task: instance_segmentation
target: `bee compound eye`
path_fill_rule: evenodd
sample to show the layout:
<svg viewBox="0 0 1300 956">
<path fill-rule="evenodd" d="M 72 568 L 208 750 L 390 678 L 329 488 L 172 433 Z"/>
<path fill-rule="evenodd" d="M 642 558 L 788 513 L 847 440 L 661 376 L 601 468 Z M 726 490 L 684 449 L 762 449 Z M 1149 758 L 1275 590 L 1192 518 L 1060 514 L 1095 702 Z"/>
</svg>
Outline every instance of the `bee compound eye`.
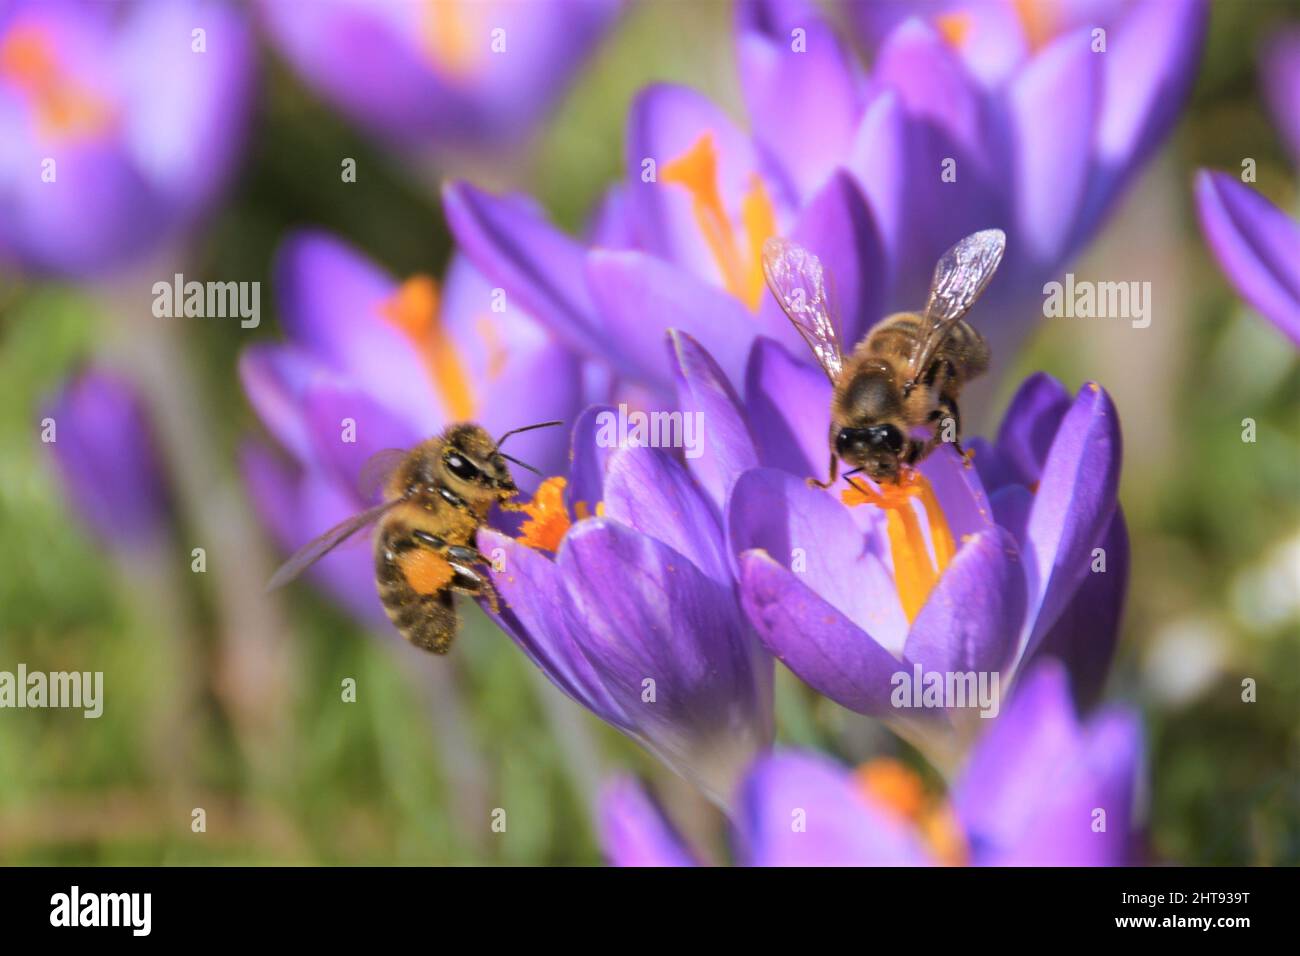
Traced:
<svg viewBox="0 0 1300 956">
<path fill-rule="evenodd" d="M 444 460 L 447 468 L 454 476 L 467 481 L 472 480 L 479 474 L 479 470 L 471 461 L 456 453 L 449 453 Z"/>
<path fill-rule="evenodd" d="M 870 433 L 869 440 L 873 447 L 886 449 L 895 453 L 901 452 L 903 441 L 903 436 L 899 429 L 889 424 L 881 424 L 866 430 Z"/>
<path fill-rule="evenodd" d="M 849 454 L 862 453 L 871 442 L 869 429 L 847 427 L 841 429 L 838 433 L 835 441 L 837 454 L 842 457 Z"/>
</svg>

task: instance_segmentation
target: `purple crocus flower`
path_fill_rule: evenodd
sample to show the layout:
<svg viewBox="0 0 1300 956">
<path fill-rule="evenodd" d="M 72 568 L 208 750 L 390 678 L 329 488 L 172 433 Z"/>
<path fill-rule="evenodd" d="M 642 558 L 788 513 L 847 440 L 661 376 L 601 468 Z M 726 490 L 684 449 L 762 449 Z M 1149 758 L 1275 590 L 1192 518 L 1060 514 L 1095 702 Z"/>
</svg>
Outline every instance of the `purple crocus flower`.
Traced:
<svg viewBox="0 0 1300 956">
<path fill-rule="evenodd" d="M 1063 669 L 1050 662 L 1036 669 L 1008 709 L 976 744 L 945 800 L 931 798 L 912 774 L 894 762 L 873 761 L 855 772 L 817 755 L 785 750 L 759 759 L 747 772 L 737 798 L 731 839 L 737 863 L 755 866 L 897 866 L 945 864 L 1041 866 L 1118 865 L 1134 862 L 1135 791 L 1141 768 L 1141 729 L 1136 714 L 1124 708 L 1107 708 L 1080 725 L 1074 714 Z M 677 833 L 651 797 L 634 781 L 619 779 L 607 787 L 601 799 L 599 831 L 608 860 L 619 866 L 694 865 L 701 858 Z"/>
<path fill-rule="evenodd" d="M 145 403 L 131 382 L 113 373 L 94 367 L 81 371 L 63 384 L 46 406 L 42 416 L 42 433 L 69 504 L 105 547 L 130 550 L 151 545 L 165 533 L 170 506 L 168 488 Z"/>
<path fill-rule="evenodd" d="M 656 84 L 637 96 L 628 123 L 625 178 L 606 197 L 600 229 L 586 242 L 563 235 L 530 205 L 494 196 L 462 182 L 443 191 L 449 224 L 469 257 L 575 348 L 606 360 L 624 378 L 666 390 L 672 374 L 651 344 L 669 326 L 701 341 L 737 385 L 754 339 L 762 334 L 793 346 L 797 343 L 761 284 L 762 242 L 772 234 L 788 235 L 820 256 L 835 276 L 845 339 L 852 342 L 888 310 L 920 306 L 934 262 L 954 241 L 981 228 L 1002 227 L 1010 237 L 1003 266 L 986 296 L 999 303 L 984 326 L 997 358 L 1009 354 L 1033 309 L 1014 308 L 1088 241 L 1122 189 L 1169 131 L 1191 84 L 1208 13 L 1203 0 L 1142 0 L 1116 19 L 1102 54 L 1088 28 L 1067 30 L 1038 49 L 1025 49 L 996 83 L 976 73 L 934 21 L 912 17 L 889 31 L 866 74 L 807 2 L 739 3 L 737 40 L 742 87 L 752 134 L 747 134 L 706 97 L 684 87 Z"/>
<path fill-rule="evenodd" d="M 262 6 L 267 26 L 278 48 L 310 86 L 358 124 L 399 146 L 430 144 L 441 151 L 464 151 L 486 146 L 500 147 L 523 140 L 560 96 L 619 13 L 623 0 L 433 0 L 423 3 L 394 0 L 320 0 L 307 11 L 301 5 L 267 0 Z"/>
<path fill-rule="evenodd" d="M 1242 297 L 1300 346 L 1300 224 L 1230 174 L 1203 170 L 1198 173 L 1195 186 L 1199 218 L 1205 239 L 1222 269 Z M 1295 104 L 1300 101 L 1300 31 L 1290 30 L 1275 39 L 1264 56 L 1263 67 L 1266 93 L 1285 143 L 1300 169 L 1300 125 Z"/>
<path fill-rule="evenodd" d="M 0 259 L 37 272 L 88 276 L 140 256 L 193 223 L 227 181 L 239 152 L 249 107 L 253 69 L 252 41 L 245 18 L 234 5 L 203 0 L 151 0 L 118 4 L 73 0 L 19 1 L 0 8 L 0 191 Z"/>
<path fill-rule="evenodd" d="M 740 477 L 729 504 L 729 532 L 738 559 L 742 601 L 765 646 L 808 684 L 852 710 L 885 719 L 942 765 L 949 765 L 977 724 L 973 701 L 965 709 L 916 712 L 895 696 L 901 673 L 913 680 L 935 674 L 998 675 L 1000 682 L 1048 650 L 1067 660 L 1084 696 L 1093 697 L 1104 679 L 1116 636 L 1127 575 L 1127 542 L 1116 499 L 1121 446 L 1116 412 L 1107 394 L 1091 382 L 1074 399 L 1054 380 L 1040 374 L 1028 380 L 1014 398 L 995 443 L 973 442 L 975 469 L 945 445 L 921 463 L 914 485 L 831 494 L 808 487 L 802 477 L 769 466 Z M 796 409 L 785 422 L 762 422 L 759 433 L 779 444 L 781 424 L 797 429 L 798 401 L 782 400 Z"/>
<path fill-rule="evenodd" d="M 366 460 L 382 448 L 408 448 L 457 421 L 476 420 L 495 435 L 536 420 L 571 419 L 583 402 L 581 364 L 461 259 L 453 259 L 441 288 L 430 276 L 415 276 L 401 283 L 352 247 L 328 234 L 312 231 L 295 234 L 282 245 L 275 267 L 276 293 L 286 342 L 253 345 L 241 356 L 240 369 L 246 393 L 263 423 L 291 461 L 254 442 L 245 450 L 245 471 L 258 510 L 284 550 L 291 550 L 371 503 L 357 485 Z M 332 595 L 365 620 L 385 621 L 374 586 L 372 559 L 364 543 L 337 549 L 312 570 Z M 512 439 L 511 453 L 550 473 L 563 462 L 563 444 L 541 430 Z M 531 487 L 529 474 L 515 476 L 522 487 Z"/>
<path fill-rule="evenodd" d="M 1091 702 L 1104 680 L 1117 633 L 1127 580 L 1128 544 L 1116 497 L 1121 451 L 1118 419 L 1108 394 L 1090 382 L 1073 398 L 1055 381 L 1042 373 L 1027 380 L 1016 395 L 994 443 L 971 439 L 975 468 L 945 444 L 924 460 L 910 483 L 818 490 L 804 480 L 825 468 L 830 385 L 821 373 L 795 361 L 778 344 L 759 339 L 751 356 L 743 402 L 697 343 L 678 334 L 683 408 L 703 410 L 711 439 L 694 466 L 726 508 L 727 531 L 743 607 L 766 648 L 813 688 L 854 711 L 886 720 L 944 767 L 951 768 L 981 723 L 972 702 L 912 708 L 916 700 L 898 701 L 899 673 L 917 683 L 933 674 L 973 674 L 998 683 L 980 709 L 996 714 L 1002 681 L 1048 653 L 1067 662 L 1080 695 Z"/>
<path fill-rule="evenodd" d="M 737 599 L 721 506 L 726 490 L 715 447 L 691 446 L 686 453 L 694 471 L 669 451 L 620 434 L 617 422 L 627 411 L 593 405 L 581 416 L 574 430 L 568 479 L 550 479 L 526 510 L 529 518 L 518 541 L 491 529 L 479 532 L 480 549 L 496 558 L 501 570 L 494 576 L 503 604 L 495 619 L 563 692 L 630 736 L 718 802 L 727 800 L 740 770 L 773 736 L 772 662 L 758 645 Z M 676 352 L 688 411 L 676 413 L 678 424 L 709 398 L 685 379 L 721 381 L 715 365 L 698 375 L 688 371 L 694 363 L 710 361 L 696 347 L 678 341 Z M 731 435 L 725 447 L 743 455 L 742 436 Z M 706 430 L 715 427 L 703 412 Z"/>
</svg>

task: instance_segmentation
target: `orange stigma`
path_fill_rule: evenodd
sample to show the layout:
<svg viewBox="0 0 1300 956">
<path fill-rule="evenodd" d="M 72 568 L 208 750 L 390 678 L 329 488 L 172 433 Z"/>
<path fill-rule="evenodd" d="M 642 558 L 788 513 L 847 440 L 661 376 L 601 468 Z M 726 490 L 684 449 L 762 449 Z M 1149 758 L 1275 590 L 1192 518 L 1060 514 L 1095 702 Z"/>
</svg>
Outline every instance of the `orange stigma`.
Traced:
<svg viewBox="0 0 1300 956">
<path fill-rule="evenodd" d="M 380 306 L 381 315 L 406 334 L 423 358 L 450 418 L 457 420 L 472 419 L 475 415 L 475 406 L 467 373 L 453 342 L 440 321 L 437 285 L 431 277 L 417 275 L 403 283 L 396 294 Z"/>
<path fill-rule="evenodd" d="M 972 15 L 968 12 L 958 11 L 941 14 L 934 18 L 934 23 L 940 34 L 949 45 L 959 50 L 964 46 L 969 35 L 972 25 Z"/>
<path fill-rule="evenodd" d="M 0 41 L 0 80 L 7 80 L 20 89 L 33 103 L 40 134 L 49 139 L 72 140 L 91 137 L 104 131 L 112 123 L 113 113 L 109 104 L 78 84 L 61 68 L 49 36 L 36 24 L 23 24 L 12 28 Z"/>
<path fill-rule="evenodd" d="M 572 525 L 564 500 L 564 492 L 567 482 L 563 476 L 554 476 L 546 479 L 541 483 L 531 501 L 517 506 L 527 517 L 521 527 L 517 541 L 533 549 L 557 552 L 564 537 Z M 574 503 L 574 512 L 578 521 L 590 517 L 592 513 L 586 502 L 580 501 Z M 603 502 L 597 502 L 594 514 L 599 516 L 604 514 Z"/>
<path fill-rule="evenodd" d="M 763 243 L 776 232 L 775 210 L 758 174 L 751 174 L 750 187 L 741 201 L 740 224 L 745 236 L 744 244 L 738 243 L 734 226 L 724 207 L 718 183 L 718 153 L 713 132 L 704 132 L 685 153 L 665 164 L 662 170 L 662 181 L 682 186 L 689 192 L 696 221 L 722 275 L 725 288 L 754 311 L 760 305 L 764 284 L 761 259 Z"/>
<path fill-rule="evenodd" d="M 863 482 L 851 479 L 851 485 L 841 493 L 842 502 L 849 507 L 871 504 L 885 511 L 896 587 L 905 614 L 909 623 L 914 621 L 936 583 L 955 553 L 955 543 L 947 521 L 928 481 L 918 470 L 904 469 L 897 483 L 883 482 L 875 492 Z M 929 533 L 929 546 L 913 502 L 918 502 L 926 517 Z"/>
<path fill-rule="evenodd" d="M 928 795 L 920 777 L 900 761 L 890 758 L 876 758 L 860 766 L 854 773 L 859 792 L 873 804 L 914 825 L 929 848 L 942 865 L 963 865 L 967 859 L 967 848 L 960 826 L 948 803 Z"/>
</svg>

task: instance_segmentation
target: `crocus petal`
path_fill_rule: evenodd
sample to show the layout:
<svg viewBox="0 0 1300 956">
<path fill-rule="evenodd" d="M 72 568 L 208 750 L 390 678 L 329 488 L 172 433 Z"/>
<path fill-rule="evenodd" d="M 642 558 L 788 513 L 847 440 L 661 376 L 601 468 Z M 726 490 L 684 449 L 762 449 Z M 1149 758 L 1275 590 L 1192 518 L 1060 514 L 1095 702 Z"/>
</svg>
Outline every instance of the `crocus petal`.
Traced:
<svg viewBox="0 0 1300 956">
<path fill-rule="evenodd" d="M 784 567 L 793 568 L 800 581 L 863 630 L 862 641 L 874 640 L 896 656 L 900 654 L 909 627 L 890 575 L 883 562 L 883 546 L 878 537 L 863 532 L 844 506 L 830 494 L 809 487 L 803 477 L 764 467 L 748 472 L 739 480 L 731 498 L 728 517 L 730 544 L 734 554 L 760 549 Z"/>
<path fill-rule="evenodd" d="M 609 458 L 618 446 L 618 434 L 609 435 L 610 422 L 617 426 L 618 411 L 611 407 L 602 405 L 588 407 L 579 416 L 572 429 L 569 472 L 565 490 L 565 502 L 572 514 L 581 501 L 591 514 L 604 496 L 604 487 Z"/>
<path fill-rule="evenodd" d="M 632 105 L 628 119 L 627 168 L 628 196 L 638 227 L 639 246 L 703 280 L 721 287 L 724 280 L 699 224 L 690 192 L 681 185 L 663 180 L 662 167 L 688 152 L 705 135 L 712 136 L 717 156 L 717 188 L 724 210 L 733 215 L 752 182 L 752 177 L 765 171 L 750 139 L 715 105 L 693 89 L 669 84 L 654 84 L 641 92 Z M 647 183 L 643 177 L 643 161 L 653 159 L 660 174 Z"/>
<path fill-rule="evenodd" d="M 837 158 L 847 154 L 860 109 L 859 81 L 849 57 L 826 22 L 804 0 L 759 0 L 737 4 L 738 55 L 742 89 L 756 139 L 781 163 L 804 198 L 813 194 L 834 170 Z M 795 48 L 795 29 L 803 45 Z M 792 104 L 815 104 L 815 108 L 801 108 Z"/>
<path fill-rule="evenodd" d="M 597 825 L 602 849 L 608 864 L 620 867 L 668 867 L 697 865 L 696 861 L 655 801 L 636 780 L 626 777 L 619 777 L 605 785 L 599 796 Z"/>
<path fill-rule="evenodd" d="M 921 472 L 929 482 L 954 539 L 961 542 L 965 537 L 990 530 L 993 525 L 993 512 L 985 493 L 979 472 L 949 445 L 943 444 L 918 465 Z"/>
<path fill-rule="evenodd" d="M 885 274 L 894 275 L 906 220 L 906 183 L 908 179 L 908 125 L 904 107 L 897 93 L 886 88 L 873 98 L 864 113 L 857 129 L 847 164 L 869 201 L 883 248 Z"/>
<path fill-rule="evenodd" d="M 904 656 L 908 661 L 921 664 L 925 671 L 945 673 L 994 673 L 1002 670 L 1016 644 L 1024 618 L 1026 596 L 1023 571 L 1015 541 L 1010 534 L 1000 528 L 976 534 L 964 542 L 918 613 L 904 647 Z"/>
<path fill-rule="evenodd" d="M 566 608 L 575 640 L 643 742 L 666 762 L 718 800 L 727 801 L 736 777 L 757 750 L 770 742 L 772 733 L 771 663 L 756 650 L 729 587 L 710 579 L 676 550 L 619 523 L 599 518 L 580 522 L 567 534 L 558 557 L 568 598 Z M 647 679 L 652 681 L 653 694 L 646 697 Z"/>
<path fill-rule="evenodd" d="M 655 448 L 627 448 L 616 451 L 609 461 L 605 485 L 605 516 L 623 523 L 671 547 L 690 560 L 698 570 L 719 584 L 729 587 L 731 582 L 730 564 L 721 532 L 719 511 L 693 480 L 684 467 L 666 450 Z"/>
<path fill-rule="evenodd" d="M 857 787 L 850 774 L 821 757 L 790 752 L 775 754 L 758 760 L 746 777 L 738 802 L 737 833 L 738 855 L 751 866 L 893 866 L 928 865 L 933 862 L 910 825 L 878 805 Z"/>
<path fill-rule="evenodd" d="M 793 239 L 818 255 L 830 277 L 830 293 L 834 298 L 841 326 L 840 334 L 847 350 L 884 314 L 889 291 L 884 242 L 877 229 L 872 212 L 855 181 L 846 171 L 834 173 L 802 210 L 791 234 Z M 781 315 L 774 296 L 766 296 L 764 307 L 772 311 L 782 335 L 777 338 L 791 348 L 806 347 L 785 317 Z"/>
<path fill-rule="evenodd" d="M 70 506 L 107 547 L 130 549 L 154 544 L 165 533 L 170 497 L 147 406 L 132 382 L 104 370 L 90 369 L 75 376 L 49 401 L 41 418 L 52 420 L 53 440 L 47 444 Z"/>
<path fill-rule="evenodd" d="M 1299 346 L 1300 342 L 1300 226 L 1262 197 L 1227 174 L 1201 170 L 1196 179 L 1197 204 L 1203 233 L 1222 269 L 1245 300 L 1274 323 Z"/>
<path fill-rule="evenodd" d="M 562 342 L 582 354 L 594 354 L 600 330 L 595 310 L 587 290 L 584 271 L 585 247 L 550 224 L 531 204 L 494 196 L 465 183 L 448 183 L 443 190 L 443 201 L 449 229 L 467 256 L 490 281 L 505 289 L 521 308 L 544 325 Z"/>
<path fill-rule="evenodd" d="M 670 353 L 675 366 L 678 402 L 684 416 L 695 415 L 696 446 L 685 451 L 688 465 L 711 496 L 720 514 L 737 478 L 744 472 L 758 464 L 757 452 L 737 396 L 722 370 L 703 347 L 688 334 L 674 330 L 670 335 Z"/>
<path fill-rule="evenodd" d="M 613 699 L 571 635 L 561 610 L 564 587 L 561 574 L 554 561 L 492 528 L 483 528 L 478 535 L 479 550 L 494 558 L 493 581 L 500 597 L 500 612 L 489 614 L 547 677 L 566 694 L 591 710 L 604 720 L 626 730 L 630 725 L 621 705 Z"/>
<path fill-rule="evenodd" d="M 1300 167 L 1300 112 L 1295 108 L 1300 99 L 1300 29 L 1292 28 L 1283 31 L 1268 44 L 1261 58 L 1261 78 L 1274 122 L 1279 129 L 1296 165 Z"/>
<path fill-rule="evenodd" d="M 1104 55 L 1104 97 L 1094 152 L 1096 166 L 1091 179 L 1088 197 L 1076 228 L 1076 243 L 1081 244 L 1095 229 L 1116 195 L 1172 128 L 1191 89 L 1208 25 L 1209 5 L 1205 0 L 1139 0 L 1108 33 L 1110 43 Z"/>
<path fill-rule="evenodd" d="M 1121 441 L 1117 414 L 1108 394 L 1094 383 L 1086 383 L 1066 415 L 1050 449 L 1028 521 L 1025 544 L 1030 586 L 1030 606 L 1027 651 L 1031 653 L 1088 575 L 1094 547 L 1098 544 L 1114 512 L 1121 454 Z"/>
<path fill-rule="evenodd" d="M 783 468 L 797 474 L 823 476 L 829 456 L 828 437 L 832 387 L 823 372 L 810 363 L 797 360 L 791 353 L 775 341 L 760 337 L 754 342 L 745 377 L 745 408 L 763 464 Z"/>
<path fill-rule="evenodd" d="M 799 575 L 791 572 L 763 551 L 751 550 L 739 555 L 741 598 L 746 614 L 766 648 L 806 683 L 825 696 L 858 713 L 881 717 L 895 714 L 890 702 L 892 675 L 904 668 L 896 658 L 832 605 L 816 594 Z"/>
<path fill-rule="evenodd" d="M 965 828 L 977 862 L 996 865 L 1115 865 L 1126 861 L 1131 834 L 1132 802 L 1140 760 L 1140 732 L 1135 719 L 1123 710 L 1100 714 L 1083 729 L 1077 725 L 1070 700 L 1066 674 L 1057 662 L 1044 663 L 1020 684 L 1007 709 L 975 747 L 951 797 Z M 1098 810 L 1105 811 L 1105 829 L 1097 828 Z"/>
<path fill-rule="evenodd" d="M 329 381 L 317 381 L 307 387 L 301 399 L 303 422 L 312 439 L 312 454 L 307 460 L 317 462 L 341 487 L 362 493 L 358 481 L 368 460 L 381 449 L 410 448 L 428 436 L 413 423 L 374 401 L 367 392 L 348 384 Z"/>
<path fill-rule="evenodd" d="M 1024 246 L 1020 254 L 1031 258 L 1043 272 L 1051 269 L 1064 257 L 1073 235 L 1072 227 L 1084 199 L 1090 166 L 1092 142 L 1101 102 L 1103 59 L 1090 49 L 1090 30 L 1065 34 L 1038 55 L 1018 74 L 1007 93 L 1015 139 L 1013 149 L 1017 237 Z"/>
<path fill-rule="evenodd" d="M 1037 372 L 1025 379 L 1013 397 L 998 432 L 996 452 L 1010 468 L 1018 483 L 1031 486 L 1040 480 L 1043 466 L 1062 420 L 1072 404 L 1068 391 L 1056 380 L 1045 373 Z"/>
<path fill-rule="evenodd" d="M 267 343 L 257 343 L 246 348 L 240 355 L 238 366 L 241 383 L 250 403 L 269 432 L 301 461 L 308 460 L 312 454 L 312 441 L 301 415 L 301 399 L 308 385 L 323 369 L 303 349 Z"/>
<path fill-rule="evenodd" d="M 1117 507 L 1100 545 L 1104 555 L 1104 570 L 1092 570 L 1039 646 L 1034 658 L 1027 666 L 1042 658 L 1057 658 L 1067 667 L 1075 699 L 1086 710 L 1099 698 L 1107 676 L 1118 638 L 1129 578 L 1130 554 L 1128 535 L 1122 509 Z"/>
<path fill-rule="evenodd" d="M 305 231 L 290 236 L 276 253 L 275 274 L 282 325 L 291 341 L 313 353 L 335 370 L 346 370 L 355 383 L 389 408 L 428 411 L 441 407 L 427 369 L 409 338 L 383 316 L 382 309 L 398 290 L 396 281 L 354 248 L 325 232 Z M 433 431 L 438 418 L 431 417 L 425 430 Z"/>
<path fill-rule="evenodd" d="M 663 336 L 669 328 L 679 329 L 698 339 L 733 381 L 740 382 L 756 328 L 752 316 L 740 301 L 728 293 L 656 257 L 634 251 L 615 252 L 593 251 L 588 255 L 586 271 L 592 295 L 605 322 L 605 349 L 616 362 L 619 371 L 643 382 L 665 389 L 672 387 L 671 367 L 664 359 Z"/>
</svg>

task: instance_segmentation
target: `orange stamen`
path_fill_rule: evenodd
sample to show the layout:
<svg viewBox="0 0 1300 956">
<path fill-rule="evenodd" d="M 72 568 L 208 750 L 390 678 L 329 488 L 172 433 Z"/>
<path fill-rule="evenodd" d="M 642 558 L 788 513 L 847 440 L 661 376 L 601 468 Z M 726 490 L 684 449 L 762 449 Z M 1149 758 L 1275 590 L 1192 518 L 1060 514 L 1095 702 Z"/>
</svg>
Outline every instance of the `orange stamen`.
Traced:
<svg viewBox="0 0 1300 956">
<path fill-rule="evenodd" d="M 955 542 L 937 499 L 927 479 L 918 471 L 906 469 L 897 483 L 885 482 L 875 492 L 864 483 L 855 480 L 841 494 L 842 502 L 849 507 L 870 503 L 886 512 L 886 527 L 894 569 L 895 584 L 903 610 L 909 622 L 914 621 L 941 575 L 956 554 Z M 919 503 L 927 521 L 929 545 L 923 532 L 914 502 Z"/>
<path fill-rule="evenodd" d="M 960 50 L 964 45 L 969 35 L 972 25 L 972 14 L 960 10 L 935 16 L 934 21 L 936 27 L 946 42 L 954 48 Z"/>
<path fill-rule="evenodd" d="M 718 154 L 713 132 L 704 132 L 686 152 L 664 165 L 661 175 L 664 182 L 683 186 L 691 194 L 693 211 L 700 230 L 722 274 L 724 287 L 753 310 L 760 304 L 764 285 L 761 258 L 763 243 L 776 232 L 775 210 L 761 179 L 754 173 L 749 189 L 741 200 L 740 219 L 746 242 L 744 250 L 737 244 L 734 226 L 724 207 L 718 181 Z"/>
<path fill-rule="evenodd" d="M 1051 17 L 1051 13 L 1040 0 L 1015 0 L 1014 9 L 1021 23 L 1030 51 L 1036 51 L 1042 47 L 1051 39 L 1054 28 Z"/>
<path fill-rule="evenodd" d="M 78 139 L 96 135 L 109 126 L 113 118 L 112 110 L 108 103 L 78 85 L 60 66 L 49 38 L 40 27 L 30 24 L 13 27 L 0 42 L 0 78 L 9 80 L 31 99 L 34 105 L 40 134 L 49 139 Z"/>
<path fill-rule="evenodd" d="M 964 836 L 954 813 L 946 802 L 932 798 L 927 792 L 919 775 L 899 761 L 889 758 L 876 758 L 859 767 L 854 774 L 859 790 L 872 804 L 883 808 L 897 817 L 914 824 L 936 858 L 945 865 L 963 865 L 968 858 Z"/>
<path fill-rule="evenodd" d="M 567 481 L 562 475 L 545 479 L 539 486 L 532 500 L 519 506 L 528 517 L 523 523 L 517 540 L 531 548 L 553 552 L 558 551 L 561 541 L 572 525 L 564 503 L 564 491 Z"/>
<path fill-rule="evenodd" d="M 426 55 L 431 63 L 452 76 L 464 76 L 470 72 L 476 55 L 471 42 L 471 32 L 462 3 L 458 0 L 427 0 L 424 22 L 424 47 Z"/>
<path fill-rule="evenodd" d="M 429 276 L 414 276 L 402 284 L 397 293 L 380 307 L 381 314 L 408 336 L 425 361 L 448 414 L 454 420 L 472 419 L 475 415 L 475 407 L 468 377 L 455 346 L 440 320 L 437 285 Z"/>
</svg>

